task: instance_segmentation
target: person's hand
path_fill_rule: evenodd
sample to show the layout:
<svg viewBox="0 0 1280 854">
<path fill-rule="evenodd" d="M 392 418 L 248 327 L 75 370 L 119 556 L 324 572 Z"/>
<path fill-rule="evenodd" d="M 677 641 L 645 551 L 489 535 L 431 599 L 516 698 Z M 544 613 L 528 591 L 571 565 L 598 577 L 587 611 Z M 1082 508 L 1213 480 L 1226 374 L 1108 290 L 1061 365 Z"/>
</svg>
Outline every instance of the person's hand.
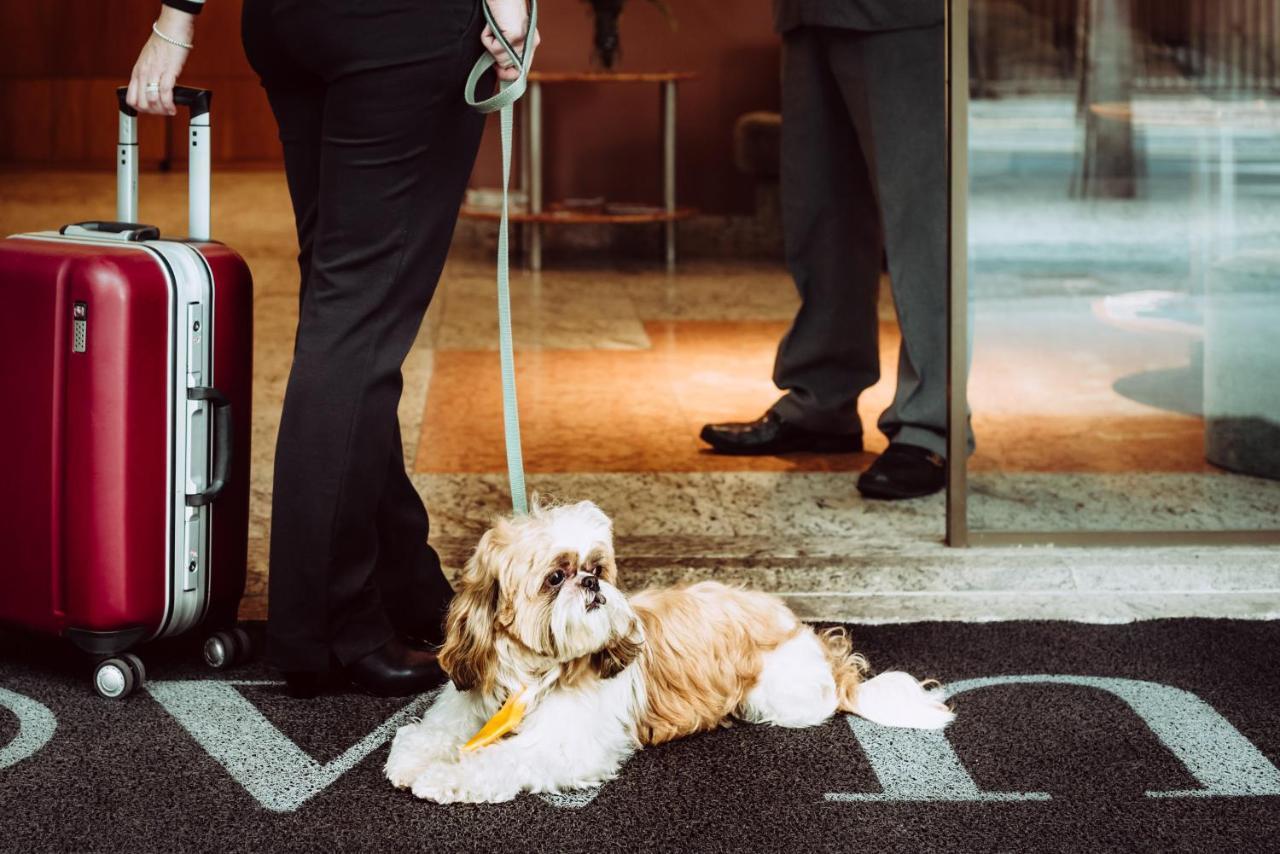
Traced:
<svg viewBox="0 0 1280 854">
<path fill-rule="evenodd" d="M 524 53 L 528 26 L 528 11 L 525 0 L 481 0 L 487 3 L 493 20 L 499 28 L 502 34 L 518 53 Z M 486 25 L 481 35 L 482 46 L 496 59 L 498 79 L 509 81 L 517 79 L 520 74 L 514 57 L 509 57 L 501 42 L 496 38 L 490 26 Z M 532 47 L 528 50 L 535 50 L 540 43 L 540 35 L 535 30 L 532 40 Z"/>
<path fill-rule="evenodd" d="M 153 31 L 143 47 L 133 69 L 126 97 L 127 103 L 139 112 L 166 115 L 177 114 L 173 98 L 173 88 L 190 51 L 169 43 L 156 36 Z M 168 6 L 164 6 L 155 27 L 172 39 L 189 44 L 194 42 L 195 16 Z"/>
</svg>

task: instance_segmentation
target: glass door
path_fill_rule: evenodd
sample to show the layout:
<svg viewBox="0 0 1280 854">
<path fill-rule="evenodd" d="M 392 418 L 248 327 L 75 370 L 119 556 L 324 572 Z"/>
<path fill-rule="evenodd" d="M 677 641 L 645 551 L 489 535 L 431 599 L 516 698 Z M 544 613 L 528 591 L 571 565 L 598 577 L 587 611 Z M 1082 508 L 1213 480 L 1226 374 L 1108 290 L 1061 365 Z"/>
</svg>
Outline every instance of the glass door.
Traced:
<svg viewBox="0 0 1280 854">
<path fill-rule="evenodd" d="M 951 179 L 949 543 L 1280 542 L 1280 0 L 949 0 L 948 102 Z M 962 428 L 970 418 L 977 450 L 966 456 Z"/>
</svg>

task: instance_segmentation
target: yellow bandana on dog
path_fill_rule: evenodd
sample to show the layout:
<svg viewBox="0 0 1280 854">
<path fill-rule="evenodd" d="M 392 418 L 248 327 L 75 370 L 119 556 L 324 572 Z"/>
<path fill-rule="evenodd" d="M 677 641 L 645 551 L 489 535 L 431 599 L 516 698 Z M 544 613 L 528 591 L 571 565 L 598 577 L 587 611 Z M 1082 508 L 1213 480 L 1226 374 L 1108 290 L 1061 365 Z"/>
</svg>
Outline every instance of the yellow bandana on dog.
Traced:
<svg viewBox="0 0 1280 854">
<path fill-rule="evenodd" d="M 525 697 L 528 692 L 522 687 L 521 690 L 509 696 L 504 704 L 484 725 L 475 735 L 459 749 L 463 752 L 469 752 L 483 748 L 497 741 L 518 727 L 522 720 L 526 711 Z"/>
</svg>

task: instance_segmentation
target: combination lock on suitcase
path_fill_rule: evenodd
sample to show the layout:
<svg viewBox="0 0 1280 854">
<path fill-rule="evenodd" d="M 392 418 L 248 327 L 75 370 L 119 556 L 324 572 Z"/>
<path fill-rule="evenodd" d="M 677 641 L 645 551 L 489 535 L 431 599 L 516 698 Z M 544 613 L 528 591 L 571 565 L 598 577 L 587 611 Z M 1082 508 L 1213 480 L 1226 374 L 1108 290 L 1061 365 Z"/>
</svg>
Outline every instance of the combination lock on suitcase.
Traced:
<svg viewBox="0 0 1280 854">
<path fill-rule="evenodd" d="M 126 697 L 146 680 L 142 661 L 131 651 L 142 643 L 206 628 L 205 658 L 213 667 L 225 667 L 249 654 L 249 637 L 234 624 L 246 576 L 252 376 L 252 279 L 243 258 L 210 238 L 210 99 L 209 91 L 177 87 L 174 100 L 190 110 L 189 238 L 162 240 L 157 228 L 137 223 L 137 119 L 120 89 L 120 129 L 117 153 L 117 222 L 79 222 L 56 231 L 22 234 L 0 241 L 0 399 L 8 402 L 0 433 L 8 464 L 0 482 L 0 621 L 61 637 L 99 658 L 93 685 L 103 697 Z"/>
</svg>

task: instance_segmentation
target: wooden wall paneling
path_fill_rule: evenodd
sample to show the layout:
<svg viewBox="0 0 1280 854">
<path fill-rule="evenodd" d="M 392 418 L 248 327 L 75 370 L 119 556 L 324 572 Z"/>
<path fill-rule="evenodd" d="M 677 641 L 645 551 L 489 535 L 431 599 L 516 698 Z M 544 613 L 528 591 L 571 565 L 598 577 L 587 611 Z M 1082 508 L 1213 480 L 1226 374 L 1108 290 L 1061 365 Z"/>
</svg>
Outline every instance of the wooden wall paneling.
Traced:
<svg viewBox="0 0 1280 854">
<path fill-rule="evenodd" d="M 193 76 L 220 77 L 251 77 L 256 81 L 257 77 L 248 64 L 242 48 L 240 34 L 241 0 L 209 0 L 198 22 L 196 37 L 196 50 L 191 53 L 185 73 Z"/>
<path fill-rule="evenodd" d="M 36 160 L 43 163 L 81 168 L 114 169 L 114 155 L 118 129 L 118 109 L 115 91 L 120 82 L 114 78 L 61 78 L 47 81 L 49 120 L 44 142 L 49 154 Z M 140 163 L 145 167 L 154 166 L 163 157 L 165 132 L 163 119 L 143 116 L 139 122 Z M 27 160 L 16 156 L 14 160 Z"/>
<path fill-rule="evenodd" d="M 52 36 L 56 29 L 52 25 L 58 12 L 54 3 L 38 2 L 25 2 L 21 0 L 0 0 L 0 19 L 3 23 L 3 29 L 0 33 L 0 80 L 22 77 L 47 77 L 54 73 L 56 60 L 52 48 Z"/>
<path fill-rule="evenodd" d="M 282 153 L 278 129 L 264 90 L 256 77 L 228 79 L 223 85 L 226 120 L 214 118 L 225 128 L 218 138 L 221 149 L 215 153 L 229 162 L 246 163 L 282 163 Z"/>
<path fill-rule="evenodd" d="M 698 79 L 679 84 L 677 160 L 678 201 L 712 213 L 751 212 L 755 203 L 753 185 L 737 172 L 731 157 L 733 125 L 739 115 L 752 110 L 777 110 L 780 99 L 779 70 L 780 40 L 773 30 L 769 4 L 760 0 L 733 3 L 733 14 L 725 15 L 726 0 L 681 0 L 669 4 L 678 25 L 674 31 L 652 3 L 628 2 L 620 19 L 621 47 L 618 71 L 687 70 L 698 72 Z M 656 87 L 626 84 L 582 85 L 544 85 L 545 192 L 548 200 L 602 194 L 621 201 L 653 201 L 661 199 L 661 171 L 658 159 L 660 120 Z M 590 67 L 593 22 L 585 3 L 545 3 L 542 25 L 545 41 L 538 53 L 537 66 L 541 71 L 576 71 Z M 500 181 L 500 166 L 492 136 L 488 133 L 472 179 L 472 186 L 494 187 Z"/>
<path fill-rule="evenodd" d="M 0 0 L 0 163 L 80 168 L 89 165 L 109 169 L 116 125 L 108 94 L 112 86 L 125 82 L 158 9 L 158 0 Z M 679 27 L 673 31 L 652 3 L 629 2 L 621 19 L 622 53 L 618 70 L 690 69 L 701 77 L 680 86 L 678 164 L 680 201 L 713 212 L 750 211 L 754 200 L 750 185 L 735 171 L 730 154 L 733 121 L 744 111 L 778 107 L 778 41 L 764 0 L 734 3 L 734 14 L 724 15 L 725 0 L 682 0 L 671 5 Z M 547 197 L 600 194 L 621 200 L 659 200 L 660 170 L 656 155 L 660 116 L 653 87 L 565 87 L 546 88 Z M 199 21 L 196 44 L 181 82 L 215 89 L 213 161 L 219 166 L 280 164 L 280 148 L 271 112 L 242 51 L 239 36 L 240 0 L 212 0 Z M 544 44 L 537 59 L 540 70 L 582 70 L 590 64 L 592 23 L 586 4 L 574 0 L 558 0 L 543 5 Z M 162 160 L 167 135 L 178 163 L 186 160 L 185 122 L 148 119 L 141 122 L 143 166 Z M 492 187 L 498 180 L 498 157 L 488 132 L 473 183 Z"/>
<path fill-rule="evenodd" d="M 54 107 L 52 98 L 53 84 L 49 79 L 5 80 L 0 83 L 0 162 L 46 163 L 51 161 L 51 145 Z"/>
<path fill-rule="evenodd" d="M 215 163 L 252 166 L 280 165 L 282 157 L 277 128 L 264 92 L 256 78 L 193 76 L 190 84 L 212 89 L 214 94 L 211 116 L 211 133 L 213 140 L 213 156 Z M 169 134 L 175 163 L 185 162 L 188 153 L 187 126 L 182 112 L 170 122 Z"/>
<path fill-rule="evenodd" d="M 116 78 L 126 82 L 140 50 L 149 36 L 150 27 L 157 14 L 158 3 L 142 2 L 103 2 L 99 0 L 63 0 L 54 4 L 66 10 L 59 23 L 63 33 L 61 38 L 69 41 L 62 49 L 72 49 L 73 57 L 67 61 L 65 73 L 89 77 Z"/>
<path fill-rule="evenodd" d="M 100 117 L 103 113 L 94 110 L 92 95 L 92 81 L 84 78 L 54 78 L 52 82 L 52 125 L 49 139 L 51 160 L 60 163 L 88 163 L 95 159 L 105 163 L 111 162 L 113 138 L 114 134 L 109 132 L 98 147 L 100 153 L 98 159 L 93 156 L 93 125 L 95 117 Z M 105 106 L 110 107 L 109 101 Z"/>
</svg>

